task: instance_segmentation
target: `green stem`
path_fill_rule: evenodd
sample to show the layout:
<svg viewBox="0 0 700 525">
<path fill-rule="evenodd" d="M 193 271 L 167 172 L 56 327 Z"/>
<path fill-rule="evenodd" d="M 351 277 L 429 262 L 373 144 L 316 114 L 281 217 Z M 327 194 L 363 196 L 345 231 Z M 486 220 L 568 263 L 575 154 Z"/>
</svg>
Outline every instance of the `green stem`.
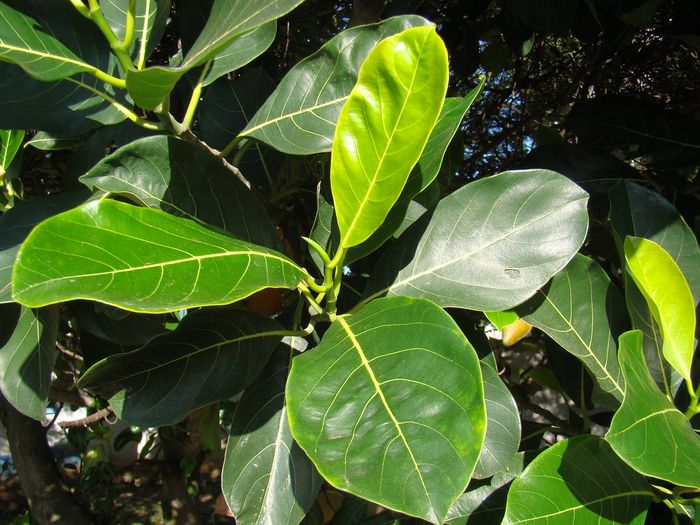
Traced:
<svg viewBox="0 0 700 525">
<path fill-rule="evenodd" d="M 300 283 L 297 287 L 304 296 L 313 309 L 319 314 L 323 314 L 323 309 L 316 301 L 312 295 L 308 287 L 304 283 Z"/>
<path fill-rule="evenodd" d="M 132 62 L 128 52 L 121 48 L 122 42 L 119 40 L 110 27 L 101 10 L 98 0 L 89 0 L 89 19 L 98 27 L 105 37 L 114 53 L 119 61 L 125 73 L 132 67 Z"/>
<path fill-rule="evenodd" d="M 331 262 L 330 257 L 322 246 L 312 239 L 302 236 L 301 238 L 317 253 L 322 260 L 325 266 L 330 266 Z"/>
<path fill-rule="evenodd" d="M 308 273 L 306 273 L 305 278 L 305 282 L 309 289 L 316 293 L 323 293 L 327 291 L 325 287 L 316 283 L 313 277 Z"/>
<path fill-rule="evenodd" d="M 244 138 L 239 133 L 239 135 L 235 137 L 232 141 L 227 144 L 224 149 L 220 151 L 219 156 L 219 157 L 224 158 L 228 156 L 242 139 Z"/>
<path fill-rule="evenodd" d="M 698 387 L 698 391 L 694 391 L 691 384 L 686 380 L 686 384 L 688 388 L 690 399 L 688 407 L 685 413 L 686 419 L 690 419 L 698 413 L 700 412 L 700 386 Z"/>
<path fill-rule="evenodd" d="M 97 68 L 95 68 L 88 71 L 91 74 L 97 78 L 111 85 L 120 89 L 126 89 L 126 80 L 115 77 Z"/>
<path fill-rule="evenodd" d="M 134 40 L 135 30 L 135 22 L 136 0 L 129 0 L 126 16 L 125 29 L 125 33 L 124 38 L 117 48 L 127 53 Z"/>
<path fill-rule="evenodd" d="M 239 166 L 242 158 L 244 155 L 252 145 L 254 143 L 250 140 L 246 140 L 239 149 L 236 153 L 231 162 L 235 166 Z M 272 186 L 272 181 L 270 180 L 268 175 L 268 179 Z M 226 157 L 223 154 L 222 157 Z"/>
<path fill-rule="evenodd" d="M 148 121 L 140 117 L 131 110 L 120 103 L 108 95 L 90 86 L 72 78 L 65 79 L 99 96 L 108 102 L 129 119 L 136 124 L 145 129 L 153 131 L 160 131 L 166 128 L 161 124 Z"/>
<path fill-rule="evenodd" d="M 186 131 L 190 129 L 196 113 L 202 94 L 204 80 L 210 69 L 213 61 L 209 61 L 204 65 L 197 82 L 194 88 L 183 120 L 181 126 L 182 130 Z"/>
<path fill-rule="evenodd" d="M 81 1 L 83 0 L 70 0 L 72 4 L 80 14 L 86 18 L 90 18 L 90 14 L 89 10 L 86 5 Z"/>
</svg>

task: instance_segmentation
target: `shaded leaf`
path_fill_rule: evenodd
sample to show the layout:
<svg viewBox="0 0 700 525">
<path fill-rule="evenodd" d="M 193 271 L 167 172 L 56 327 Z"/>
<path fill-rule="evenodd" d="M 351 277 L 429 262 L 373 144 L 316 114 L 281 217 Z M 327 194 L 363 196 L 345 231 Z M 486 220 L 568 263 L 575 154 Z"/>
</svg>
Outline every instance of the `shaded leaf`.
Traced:
<svg viewBox="0 0 700 525">
<path fill-rule="evenodd" d="M 136 346 L 145 344 L 154 337 L 167 331 L 165 325 L 168 316 L 144 314 L 125 311 L 99 303 L 84 301 L 76 301 L 69 304 L 70 310 L 77 320 L 82 334 L 87 332 L 105 341 L 119 345 L 130 346 Z"/>
<path fill-rule="evenodd" d="M 463 492 L 476 463 L 483 442 L 486 422 L 480 369 L 476 353 L 454 322 L 444 311 L 428 301 L 403 297 L 391 297 L 371 302 L 356 314 L 338 317 L 324 335 L 320 345 L 294 358 L 286 392 L 291 432 L 326 480 L 336 487 L 389 508 L 442 524 L 452 502 Z"/>
<path fill-rule="evenodd" d="M 19 202 L 10 210 L 0 216 L 0 230 L 2 234 L 0 238 L 0 303 L 11 302 L 12 298 L 11 290 L 12 270 L 17 254 L 22 243 L 33 228 L 43 220 L 74 207 L 87 199 L 89 195 L 85 193 L 68 193 L 43 197 L 39 197 Z"/>
<path fill-rule="evenodd" d="M 596 378 L 603 390 L 622 400 L 624 393 L 624 382 L 617 361 L 616 338 L 625 328 L 627 323 L 624 300 L 603 269 L 594 261 L 578 253 L 562 271 L 556 274 L 549 285 L 536 293 L 532 299 L 517 308 L 516 312 L 527 322 L 542 330 L 563 348 L 581 360 Z"/>
<path fill-rule="evenodd" d="M 24 130 L 0 130 L 0 181 L 17 153 L 21 147 L 25 134 Z"/>
<path fill-rule="evenodd" d="M 197 146 L 171 136 L 160 135 L 142 138 L 128 144 L 102 160 L 84 176 L 79 179 L 92 190 L 99 189 L 112 193 L 131 195 L 147 206 L 222 229 L 239 238 L 256 244 L 277 248 L 280 244 L 266 211 L 251 191 L 215 158 Z"/>
<path fill-rule="evenodd" d="M 0 390 L 6 399 L 21 413 L 36 420 L 43 421 L 45 415 L 52 370 L 56 357 L 55 343 L 58 331 L 59 315 L 58 309 L 54 307 L 41 309 L 36 311 L 16 304 L 0 305 L 0 373 Z"/>
<path fill-rule="evenodd" d="M 411 27 L 428 25 L 429 21 L 417 16 L 395 17 L 380 23 L 348 29 L 330 40 L 315 53 L 296 64 L 284 77 L 273 94 L 256 113 L 243 131 L 240 136 L 255 138 L 282 152 L 299 155 L 330 151 L 338 116 L 356 82 L 359 69 L 366 57 L 379 41 Z"/>
<path fill-rule="evenodd" d="M 263 371 L 257 381 L 247 388 L 243 396 L 236 405 L 226 451 L 222 473 L 222 491 L 236 519 L 236 524 L 296 524 L 300 522 L 315 500 L 322 481 L 310 461 L 294 441 L 289 428 L 284 396 L 290 360 L 289 352 L 281 350 Z"/>
<path fill-rule="evenodd" d="M 302 278 L 302 270 L 286 257 L 272 250 L 214 232 L 194 222 L 167 214 L 159 210 L 137 207 L 109 200 L 91 202 L 47 220 L 34 229 L 22 247 L 16 261 L 13 276 L 14 299 L 29 306 L 38 306 L 73 299 L 92 299 L 133 311 L 159 313 L 198 306 L 227 304 L 246 297 L 263 288 L 295 288 Z"/>
<path fill-rule="evenodd" d="M 252 382 L 259 374 L 284 333 L 280 325 L 273 320 L 246 310 L 201 310 L 187 315 L 174 331 L 157 336 L 139 349 L 109 357 L 97 363 L 84 373 L 79 382 L 81 387 L 110 398 L 110 403 L 118 417 L 132 424 L 153 427 L 176 423 L 193 410 L 236 395 Z"/>
<path fill-rule="evenodd" d="M 565 33 L 573 24 L 576 13 L 578 0 L 571 0 L 564 2 L 557 0 L 506 0 L 506 4 L 515 16 L 531 26 L 542 31 L 560 34 Z"/>
<path fill-rule="evenodd" d="M 639 100 L 618 96 L 610 96 L 580 101 L 574 107 L 568 117 L 567 126 L 569 130 L 578 136 L 582 144 L 593 146 L 609 151 L 621 150 L 627 158 L 644 157 L 647 162 L 655 166 L 664 168 L 694 166 L 700 163 L 700 121 L 684 115 L 673 113 L 653 104 Z"/>
<path fill-rule="evenodd" d="M 642 477 L 620 460 L 605 441 L 593 436 L 577 436 L 560 442 L 541 453 L 511 485 L 508 495 L 506 513 L 502 525 L 513 525 L 522 523 L 555 525 L 577 523 L 615 524 L 623 523 L 640 525 L 644 524 L 647 508 L 653 496 L 651 488 Z"/>
<path fill-rule="evenodd" d="M 381 225 L 400 194 L 428 139 L 437 119 L 446 93 L 448 73 L 446 48 L 432 26 L 409 29 L 382 41 L 371 51 L 360 69 L 358 80 L 340 114 L 333 141 L 331 157 L 331 186 L 340 234 L 340 248 L 347 248 L 358 245 L 365 240 Z"/>
<path fill-rule="evenodd" d="M 664 357 L 683 378 L 690 383 L 691 368 L 694 346 L 695 320 L 695 306 L 691 292 L 681 270 L 670 255 L 661 246 L 650 240 L 638 237 L 626 236 L 624 243 L 625 259 L 632 278 L 644 297 L 655 321 L 660 328 L 663 340 L 662 351 Z"/>
<path fill-rule="evenodd" d="M 512 395 L 495 370 L 482 362 L 481 369 L 484 386 L 484 392 L 487 420 L 487 428 L 483 447 L 473 474 L 474 478 L 481 479 L 489 477 L 500 471 L 506 469 L 513 456 L 517 452 L 520 442 L 521 426 L 518 408 Z"/>
<path fill-rule="evenodd" d="M 613 417 L 609 430 L 605 437 L 619 457 L 636 470 L 645 475 L 666 480 L 677 485 L 700 488 L 700 438 L 694 431 L 686 418 L 660 391 L 649 373 L 644 359 L 641 332 L 634 330 L 621 335 L 619 359 L 627 387 L 623 404 Z"/>
<path fill-rule="evenodd" d="M 373 272 L 366 291 L 374 297 L 386 293 L 390 295 L 408 295 L 427 298 L 441 305 L 485 311 L 508 309 L 524 301 L 568 263 L 584 240 L 588 224 L 586 210 L 587 194 L 572 182 L 557 173 L 544 170 L 506 172 L 470 183 L 441 200 L 433 213 L 425 215 L 415 223 L 383 254 Z"/>
</svg>

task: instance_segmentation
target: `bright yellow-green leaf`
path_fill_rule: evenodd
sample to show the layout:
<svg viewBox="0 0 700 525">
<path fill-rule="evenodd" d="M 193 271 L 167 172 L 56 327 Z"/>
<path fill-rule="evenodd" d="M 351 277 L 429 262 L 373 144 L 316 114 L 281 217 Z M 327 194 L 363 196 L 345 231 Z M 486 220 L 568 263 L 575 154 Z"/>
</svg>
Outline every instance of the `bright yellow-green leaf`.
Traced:
<svg viewBox="0 0 700 525">
<path fill-rule="evenodd" d="M 402 190 L 412 169 L 419 159 L 442 108 L 448 80 L 447 54 L 444 44 L 437 35 L 433 26 L 425 26 L 406 30 L 379 43 L 363 63 L 357 83 L 341 112 L 333 141 L 331 167 L 331 185 L 341 237 L 341 247 L 348 248 L 364 242 L 383 222 Z"/>
<path fill-rule="evenodd" d="M 696 323 L 693 297 L 683 274 L 674 260 L 662 247 L 650 240 L 637 237 L 628 236 L 624 242 L 625 257 L 632 277 L 645 298 L 655 320 L 660 327 L 663 339 L 662 353 L 671 366 L 680 373 L 685 380 L 690 382 L 690 372 L 693 353 L 695 327 Z"/>
</svg>

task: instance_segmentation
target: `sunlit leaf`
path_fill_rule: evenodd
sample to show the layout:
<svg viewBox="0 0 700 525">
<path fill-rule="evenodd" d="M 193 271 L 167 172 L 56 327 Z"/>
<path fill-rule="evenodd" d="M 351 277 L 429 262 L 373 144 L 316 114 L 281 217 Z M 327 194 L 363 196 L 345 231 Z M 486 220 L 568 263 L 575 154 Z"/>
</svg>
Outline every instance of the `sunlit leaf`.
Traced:
<svg viewBox="0 0 700 525">
<path fill-rule="evenodd" d="M 191 411 L 235 395 L 244 389 L 258 376 L 283 334 L 282 327 L 272 319 L 245 310 L 224 310 L 218 311 L 202 310 L 187 315 L 174 331 L 157 336 L 139 349 L 109 357 L 97 363 L 84 373 L 80 380 L 81 387 L 110 398 L 110 404 L 120 418 L 132 424 L 148 426 L 158 426 L 176 423 Z"/>
<path fill-rule="evenodd" d="M 619 359 L 627 387 L 623 404 L 615 414 L 605 438 L 620 457 L 634 469 L 645 475 L 666 480 L 677 485 L 700 488 L 700 437 L 694 432 L 685 416 L 663 395 L 648 372 L 643 353 L 641 331 L 631 331 L 620 336 L 620 346 Z"/>
<path fill-rule="evenodd" d="M 331 160 L 331 185 L 340 235 L 340 247 L 347 248 L 358 245 L 369 237 L 382 223 L 398 198 L 432 131 L 443 103 L 448 79 L 447 52 L 443 42 L 436 34 L 434 27 L 428 26 L 410 29 L 381 41 L 370 53 L 360 69 L 358 80 L 340 114 L 333 141 Z"/>
<path fill-rule="evenodd" d="M 13 273 L 13 292 L 15 300 L 32 307 L 74 299 L 92 299 L 134 311 L 157 313 L 198 306 L 227 304 L 246 297 L 263 288 L 295 288 L 302 278 L 302 270 L 281 253 L 214 232 L 190 220 L 175 217 L 159 210 L 137 207 L 110 200 L 102 200 L 86 204 L 45 221 L 32 231 L 20 250 Z"/>
<path fill-rule="evenodd" d="M 325 334 L 319 346 L 294 358 L 286 392 L 292 434 L 326 480 L 336 487 L 395 510 L 423 518 L 437 524 L 442 523 L 452 502 L 463 492 L 479 456 L 486 426 L 481 370 L 476 353 L 449 315 L 429 301 L 393 296 L 371 302 L 356 314 L 338 317 Z"/>
<path fill-rule="evenodd" d="M 470 183 L 440 201 L 435 211 L 420 218 L 383 254 L 373 272 L 366 291 L 372 295 L 408 295 L 427 298 L 441 305 L 484 311 L 504 310 L 523 302 L 567 264 L 583 243 L 588 225 L 586 206 L 588 195 L 576 185 L 561 175 L 544 169 L 507 172 Z"/>
<path fill-rule="evenodd" d="M 575 523 L 608 525 L 629 524 L 644 525 L 647 508 L 654 494 L 643 478 L 619 459 L 605 441 L 593 436 L 578 436 L 565 440 L 550 447 L 540 454 L 511 485 L 508 495 L 506 512 L 503 525 L 529 524 L 568 525 Z"/>
</svg>

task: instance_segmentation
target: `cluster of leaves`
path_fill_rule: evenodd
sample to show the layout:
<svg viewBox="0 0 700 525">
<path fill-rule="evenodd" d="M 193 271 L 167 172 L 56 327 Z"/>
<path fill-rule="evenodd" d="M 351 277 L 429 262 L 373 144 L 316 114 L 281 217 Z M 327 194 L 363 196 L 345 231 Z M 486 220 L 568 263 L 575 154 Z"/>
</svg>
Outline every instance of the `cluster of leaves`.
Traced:
<svg viewBox="0 0 700 525">
<path fill-rule="evenodd" d="M 216 412 L 217 403 L 237 397 L 227 445 L 221 488 L 238 523 L 309 523 L 322 482 L 348 493 L 334 523 L 400 522 L 402 513 L 430 522 L 643 523 L 651 502 L 663 502 L 675 516 L 694 516 L 700 492 L 700 440 L 691 424 L 700 407 L 692 362 L 697 343 L 695 315 L 700 293 L 700 252 L 697 239 L 675 208 L 656 192 L 630 181 L 634 168 L 609 154 L 612 150 L 662 166 L 687 169 L 698 165 L 700 124 L 681 116 L 659 133 L 654 118 L 666 124 L 671 117 L 656 113 L 628 126 L 609 100 L 584 101 L 570 113 L 571 131 L 590 147 L 555 143 L 556 150 L 535 150 L 528 169 L 498 173 L 445 192 L 438 177 L 463 118 L 484 87 L 483 80 L 463 97 L 447 97 L 449 70 L 446 46 L 429 20 L 409 13 L 343 31 L 292 67 L 277 85 L 263 70 L 248 65 L 272 45 L 278 20 L 302 0 L 178 2 L 181 46 L 166 64 L 148 62 L 169 26 L 169 0 L 74 0 L 57 8 L 51 0 L 0 0 L 0 71 L 5 81 L 0 119 L 3 175 L 21 164 L 20 145 L 46 151 L 47 158 L 69 150 L 63 194 L 22 199 L 22 189 L 4 178 L 0 257 L 0 391 L 22 413 L 41 421 L 48 401 L 63 318 L 80 338 L 84 369 L 73 388 L 103 398 L 121 420 L 143 427 L 173 426 L 200 408 Z M 534 326 L 573 357 L 576 374 L 548 380 L 568 401 L 571 424 L 539 428 L 561 437 L 553 446 L 521 451 L 522 419 L 515 396 L 498 373 L 501 366 L 513 366 L 482 343 L 485 318 L 506 332 L 514 326 Z M 272 224 L 282 218 L 262 203 L 284 198 L 279 173 L 291 170 L 303 155 L 312 166 L 303 176 L 318 184 L 314 225 L 284 224 L 286 230 L 302 232 L 306 250 L 289 249 Z M 589 227 L 588 194 L 610 209 L 605 223 L 615 245 L 602 258 L 583 255 Z M 505 2 L 521 22 L 539 27 L 527 2 Z M 252 306 L 263 293 L 281 300 L 270 313 Z M 189 95 L 182 113 L 170 107 L 183 91 Z M 368 501 L 388 509 L 372 518 Z"/>
</svg>

